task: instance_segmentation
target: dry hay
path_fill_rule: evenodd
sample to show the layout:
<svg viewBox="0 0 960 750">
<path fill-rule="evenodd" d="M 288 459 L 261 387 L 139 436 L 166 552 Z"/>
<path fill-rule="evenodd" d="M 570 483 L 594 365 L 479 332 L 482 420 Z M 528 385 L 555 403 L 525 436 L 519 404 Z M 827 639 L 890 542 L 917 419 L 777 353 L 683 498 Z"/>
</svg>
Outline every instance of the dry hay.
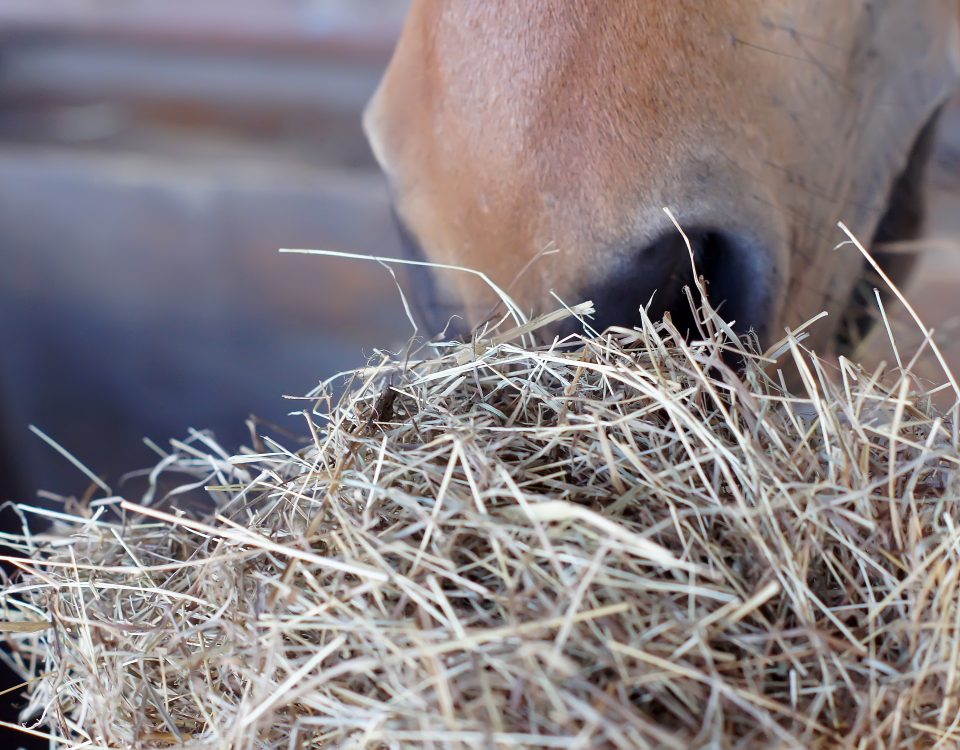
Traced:
<svg viewBox="0 0 960 750">
<path fill-rule="evenodd" d="M 960 746 L 960 476 L 956 413 L 938 415 L 923 384 L 907 373 L 882 378 L 842 360 L 837 370 L 806 351 L 796 335 L 763 357 L 731 337 L 713 310 L 705 309 L 701 334 L 687 344 L 667 322 L 536 347 L 496 330 L 418 361 L 384 359 L 354 374 L 354 383 L 334 405 L 329 381 L 309 398 L 309 442 L 293 451 L 269 440 L 260 452 L 229 457 L 204 433 L 174 446 L 154 475 L 185 471 L 215 500 L 216 513 L 201 519 L 147 497 L 136 505 L 111 496 L 68 508 L 53 530 L 9 540 L 23 574 L 1 593 L 13 659 L 30 682 L 27 721 L 70 747 L 301 748 L 763 748 L 915 748 Z M 789 396 L 778 372 L 784 363 L 798 369 L 803 388 Z M 742 378 L 726 365 L 734 349 L 748 360 Z"/>
</svg>

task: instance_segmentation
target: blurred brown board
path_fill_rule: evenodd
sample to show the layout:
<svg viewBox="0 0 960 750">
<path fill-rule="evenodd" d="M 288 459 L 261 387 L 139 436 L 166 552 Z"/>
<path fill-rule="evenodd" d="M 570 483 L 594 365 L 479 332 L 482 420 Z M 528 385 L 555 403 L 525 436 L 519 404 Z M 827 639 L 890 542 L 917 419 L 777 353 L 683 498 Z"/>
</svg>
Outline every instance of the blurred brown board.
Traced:
<svg viewBox="0 0 960 750">
<path fill-rule="evenodd" d="M 382 72 L 383 63 L 333 64 L 310 58 L 267 55 L 257 56 L 237 51 L 222 51 L 216 55 L 205 49 L 176 49 L 155 45 L 143 45 L 120 41 L 108 43 L 86 39 L 66 38 L 51 41 L 10 39 L 3 46 L 0 61 L 0 103 L 14 105 L 35 100 L 75 102 L 99 101 L 148 102 L 193 102 L 216 108 L 242 108 L 260 111 L 281 110 L 301 111 L 323 109 L 327 111 L 357 113 L 374 88 Z"/>
<path fill-rule="evenodd" d="M 125 104 L 198 107 L 205 111 L 325 113 L 356 116 L 373 90 L 385 66 L 401 22 L 405 3 L 392 0 L 319 0 L 315 2 L 284 2 L 280 0 L 59 0 L 4 0 L 0 5 L 0 105 L 6 110 L 39 102 L 56 103 L 121 102 Z"/>
<path fill-rule="evenodd" d="M 407 4 L 404 0 L 319 0 L 313 2 L 274 0 L 5 0 L 0 5 L 0 35 L 39 34 L 121 40 L 132 42 L 202 45 L 208 49 L 221 48 L 257 49 L 288 54 L 318 54 L 343 59 L 348 58 L 384 59 L 391 50 Z"/>
</svg>

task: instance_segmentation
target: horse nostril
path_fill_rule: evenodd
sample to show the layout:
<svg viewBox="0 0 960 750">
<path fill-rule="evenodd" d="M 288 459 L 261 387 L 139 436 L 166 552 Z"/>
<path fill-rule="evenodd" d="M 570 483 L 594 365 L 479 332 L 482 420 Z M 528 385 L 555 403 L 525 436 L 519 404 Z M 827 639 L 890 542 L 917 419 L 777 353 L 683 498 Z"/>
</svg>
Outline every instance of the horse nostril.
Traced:
<svg viewBox="0 0 960 750">
<path fill-rule="evenodd" d="M 597 311 L 594 326 L 601 330 L 611 325 L 637 325 L 641 319 L 639 308 L 649 304 L 648 312 L 655 321 L 669 311 L 676 328 L 688 335 L 695 331 L 696 325 L 685 288 L 691 289 L 694 300 L 698 302 L 698 294 L 694 286 L 694 264 L 698 275 L 703 278 L 710 303 L 740 335 L 753 331 L 763 344 L 769 332 L 775 308 L 777 271 L 764 248 L 751 238 L 713 229 L 688 232 L 693 259 L 681 235 L 673 230 L 650 245 L 630 255 L 629 259 L 606 273 L 602 281 L 583 291 L 581 296 L 593 300 Z"/>
<path fill-rule="evenodd" d="M 762 345 L 766 344 L 773 322 L 778 284 L 778 271 L 767 249 L 751 238 L 722 232 L 711 231 L 705 233 L 701 240 L 701 254 L 698 260 L 698 269 L 707 282 L 707 293 L 711 304 L 725 320 L 733 322 L 733 329 L 739 334 L 754 333 Z"/>
</svg>

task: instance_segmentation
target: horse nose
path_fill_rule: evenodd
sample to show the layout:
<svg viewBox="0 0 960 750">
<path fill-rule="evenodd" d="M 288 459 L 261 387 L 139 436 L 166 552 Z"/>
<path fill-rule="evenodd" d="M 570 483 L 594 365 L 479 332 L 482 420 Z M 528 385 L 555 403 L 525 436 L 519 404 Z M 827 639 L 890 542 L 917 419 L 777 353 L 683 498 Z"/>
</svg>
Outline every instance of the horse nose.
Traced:
<svg viewBox="0 0 960 750">
<path fill-rule="evenodd" d="M 645 308 L 652 319 L 657 322 L 668 312 L 679 331 L 688 336 L 696 332 L 696 321 L 690 300 L 699 305 L 700 293 L 695 281 L 700 278 L 710 304 L 739 335 L 755 334 L 763 346 L 774 324 L 780 287 L 779 272 L 764 244 L 748 235 L 711 228 L 704 228 L 685 232 L 686 237 L 675 229 L 636 251 L 621 253 L 613 268 L 602 269 L 600 279 L 581 290 L 580 298 L 594 301 L 596 313 L 592 326 L 600 331 L 612 325 L 633 326 L 641 323 L 640 308 Z"/>
</svg>

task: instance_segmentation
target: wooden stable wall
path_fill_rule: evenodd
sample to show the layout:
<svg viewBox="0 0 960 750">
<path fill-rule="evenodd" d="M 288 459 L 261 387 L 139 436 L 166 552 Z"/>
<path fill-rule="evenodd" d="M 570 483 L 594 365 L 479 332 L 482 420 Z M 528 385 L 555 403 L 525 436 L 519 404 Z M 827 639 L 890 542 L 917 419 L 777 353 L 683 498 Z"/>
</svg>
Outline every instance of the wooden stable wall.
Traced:
<svg viewBox="0 0 960 750">
<path fill-rule="evenodd" d="M 281 135 L 325 147 L 325 156 L 335 149 L 326 137 L 331 126 L 349 127 L 353 138 L 359 141 L 356 118 L 389 57 L 405 4 L 396 0 L 322 0 L 290 2 L 279 0 L 80 0 L 7 0 L 0 4 L 0 47 L 2 54 L 0 97 L 8 124 L 14 109 L 22 116 L 15 123 L 39 109 L 86 103 L 110 104 L 128 117 L 199 127 L 219 125 L 238 134 Z M 92 142 L 105 134 L 78 116 L 63 125 L 63 137 Z M 49 125 L 37 135 L 50 137 Z"/>
<path fill-rule="evenodd" d="M 381 55 L 383 50 L 392 46 L 396 31 L 408 4 L 405 0 L 51 0 L 4 0 L 0 13 L 0 22 L 5 32 L 16 34 L 35 32 L 141 41 L 185 42 L 208 47 L 232 47 L 284 50 L 296 47 L 303 52 L 342 58 L 368 54 Z"/>
<path fill-rule="evenodd" d="M 263 0 L 4 0 L 0 5 L 0 323 L 0 427 L 6 446 L 0 453 L 16 467 L 17 482 L 2 485 L 3 495 L 29 499 L 37 487 L 74 494 L 83 492 L 87 481 L 26 431 L 35 423 L 110 480 L 154 460 L 140 440 L 183 436 L 189 427 L 213 427 L 232 449 L 245 438 L 244 420 L 251 412 L 299 430 L 302 424 L 283 415 L 300 404 L 281 400 L 281 394 L 300 394 L 334 371 L 360 363 L 373 347 L 395 344 L 408 333 L 393 283 L 379 268 L 276 254 L 280 246 L 318 246 L 391 254 L 396 243 L 384 189 L 359 129 L 359 112 L 386 65 L 404 4 L 356 0 Z"/>
</svg>

